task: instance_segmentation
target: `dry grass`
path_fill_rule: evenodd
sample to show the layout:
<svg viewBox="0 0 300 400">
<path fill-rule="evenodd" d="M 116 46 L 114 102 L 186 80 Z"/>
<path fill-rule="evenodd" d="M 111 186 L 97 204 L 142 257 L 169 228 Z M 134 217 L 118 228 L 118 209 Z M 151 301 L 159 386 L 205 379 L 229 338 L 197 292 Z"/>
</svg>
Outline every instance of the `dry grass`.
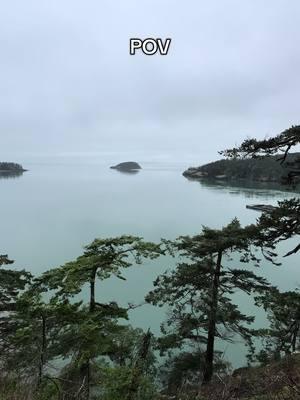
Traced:
<svg viewBox="0 0 300 400">
<path fill-rule="evenodd" d="M 164 400 L 259 400 L 300 400 L 300 355 L 285 358 L 284 360 L 262 367 L 245 368 L 236 371 L 232 376 L 228 376 L 222 379 L 216 379 L 210 384 L 199 389 L 193 388 L 185 388 L 181 393 L 176 396 L 171 397 L 165 396 Z"/>
</svg>

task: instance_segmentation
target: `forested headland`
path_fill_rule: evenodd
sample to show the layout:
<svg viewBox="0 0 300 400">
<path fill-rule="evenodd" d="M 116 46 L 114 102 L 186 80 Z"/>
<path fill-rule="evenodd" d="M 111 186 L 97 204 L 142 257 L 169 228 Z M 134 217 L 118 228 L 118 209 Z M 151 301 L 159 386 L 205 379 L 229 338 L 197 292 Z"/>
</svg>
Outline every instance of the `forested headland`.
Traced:
<svg viewBox="0 0 300 400">
<path fill-rule="evenodd" d="M 294 162 L 299 159 L 300 153 L 295 153 L 291 154 L 288 154 L 285 163 L 280 163 L 280 155 L 263 155 L 259 157 L 249 158 L 241 158 L 235 157 L 223 159 L 197 167 L 191 167 L 182 173 L 183 175 L 190 179 L 201 180 L 205 179 L 231 181 L 246 181 L 278 183 L 282 183 L 293 169 Z M 296 180 L 295 184 L 299 184 L 300 180 Z"/>
<path fill-rule="evenodd" d="M 242 399 L 255 400 L 300 398 L 300 294 L 297 290 L 282 292 L 265 279 L 262 260 L 266 260 L 274 269 L 279 265 L 285 269 L 285 258 L 295 256 L 300 250 L 300 245 L 288 239 L 297 238 L 300 232 L 300 198 L 296 197 L 280 202 L 272 211 L 262 213 L 254 225 L 241 226 L 237 216 L 225 226 L 214 229 L 207 226 L 199 228 L 199 233 L 192 236 L 181 236 L 174 240 L 164 239 L 156 243 L 146 241 L 141 237 L 125 235 L 109 238 L 97 238 L 84 248 L 83 253 L 74 260 L 35 276 L 25 270 L 16 269 L 8 254 L 0 256 L 0 400 L 50 400 L 54 399 L 67 400 L 176 400 Z M 126 285 L 124 271 L 134 266 L 156 261 L 166 263 L 166 272 L 157 277 L 150 292 L 141 301 L 157 307 L 167 306 L 168 310 L 159 336 L 155 337 L 152 332 L 132 327 L 129 321 L 131 311 L 142 304 L 119 305 L 114 299 L 106 303 L 101 296 L 101 283 L 113 276 L 119 279 Z M 281 183 L 290 187 L 298 181 L 300 174 L 298 158 L 288 159 L 289 150 L 300 143 L 300 126 L 295 126 L 270 139 L 262 140 L 248 139 L 237 148 L 225 150 L 223 156 L 237 160 L 282 154 L 278 163 L 289 163 L 289 170 Z M 244 368 L 233 371 L 229 360 L 217 349 L 219 340 L 232 343 L 242 339 L 248 350 Z M 242 293 L 267 312 L 268 324 L 264 329 L 255 329 L 255 315 L 242 312 L 236 301 L 235 293 Z M 277 254 L 277 245 L 284 240 L 291 246 L 285 255 Z M 176 267 L 167 269 L 170 258 L 175 261 Z M 82 295 L 88 289 L 88 297 Z"/>
</svg>

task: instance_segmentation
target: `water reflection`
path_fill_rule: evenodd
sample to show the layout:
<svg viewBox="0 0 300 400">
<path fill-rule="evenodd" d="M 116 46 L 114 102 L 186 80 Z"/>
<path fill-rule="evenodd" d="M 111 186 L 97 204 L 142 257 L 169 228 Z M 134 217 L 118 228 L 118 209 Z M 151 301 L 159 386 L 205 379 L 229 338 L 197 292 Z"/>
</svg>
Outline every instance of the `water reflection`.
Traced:
<svg viewBox="0 0 300 400">
<path fill-rule="evenodd" d="M 220 191 L 224 191 L 232 195 L 239 196 L 241 195 L 247 198 L 254 198 L 258 197 L 269 198 L 282 198 L 298 196 L 300 192 L 300 188 L 293 189 L 278 183 L 262 182 L 245 181 L 233 182 L 213 180 L 202 180 L 200 181 L 195 181 L 198 183 L 203 187 L 208 188 L 211 190 Z M 195 180 L 188 179 L 194 182 Z"/>
<path fill-rule="evenodd" d="M 23 171 L 0 171 L 0 179 L 13 179 L 21 177 L 23 175 Z"/>
<path fill-rule="evenodd" d="M 128 170 L 114 169 L 117 171 L 122 174 L 129 175 L 134 175 L 139 173 L 141 171 L 139 170 Z"/>
</svg>

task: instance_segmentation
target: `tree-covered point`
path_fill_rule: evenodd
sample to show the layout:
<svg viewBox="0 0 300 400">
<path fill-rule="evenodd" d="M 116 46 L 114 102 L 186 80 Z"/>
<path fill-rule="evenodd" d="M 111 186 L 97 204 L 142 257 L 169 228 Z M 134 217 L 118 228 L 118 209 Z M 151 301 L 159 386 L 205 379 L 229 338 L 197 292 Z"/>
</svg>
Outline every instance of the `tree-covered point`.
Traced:
<svg viewBox="0 0 300 400">
<path fill-rule="evenodd" d="M 290 152 L 291 150 L 300 144 L 300 124 L 289 128 L 271 138 L 265 138 L 261 140 L 254 138 L 249 138 L 243 141 L 240 146 L 222 151 L 219 153 L 230 159 L 234 160 L 237 159 L 257 159 L 265 156 L 276 155 L 277 158 L 281 165 L 284 165 L 288 167 L 288 173 L 285 180 L 285 184 L 297 184 L 300 180 L 300 153 L 292 154 Z"/>
<path fill-rule="evenodd" d="M 11 162 L 0 162 L 0 173 L 1 171 L 6 172 L 22 172 L 26 171 L 20 164 Z"/>
<path fill-rule="evenodd" d="M 281 183 L 286 180 L 291 170 L 288 164 L 281 164 L 279 156 L 264 156 L 260 158 L 232 158 L 215 161 L 196 168 L 190 168 L 183 173 L 184 176 L 194 179 L 203 179 L 241 180 L 245 180 L 263 182 L 272 182 Z M 287 156 L 287 162 L 292 163 L 299 157 L 300 153 L 294 153 Z"/>
<path fill-rule="evenodd" d="M 288 173 L 281 182 L 290 187 L 294 187 L 300 182 L 300 153 L 296 153 L 290 154 L 290 150 L 294 148 L 300 144 L 300 125 L 295 125 L 273 137 L 260 140 L 253 138 L 247 139 L 238 147 L 219 152 L 227 157 L 229 162 L 257 162 L 261 156 L 276 154 L 277 161 L 276 166 L 280 165 L 287 168 Z M 298 196 L 293 198 L 281 201 L 273 211 L 263 213 L 258 222 L 258 227 L 261 233 L 261 244 L 272 249 L 280 242 L 299 236 L 300 232 L 300 200 Z M 287 257 L 300 251 L 300 243 L 290 250 L 286 255 Z"/>
</svg>

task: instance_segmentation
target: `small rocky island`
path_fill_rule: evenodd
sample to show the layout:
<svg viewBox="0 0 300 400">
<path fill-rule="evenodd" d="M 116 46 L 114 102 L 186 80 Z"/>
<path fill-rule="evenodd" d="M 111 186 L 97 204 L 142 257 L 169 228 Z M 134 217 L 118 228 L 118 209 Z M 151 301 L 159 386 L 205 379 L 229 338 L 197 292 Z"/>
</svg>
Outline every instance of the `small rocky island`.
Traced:
<svg viewBox="0 0 300 400">
<path fill-rule="evenodd" d="M 14 178 L 21 176 L 26 170 L 19 164 L 11 162 L 0 162 L 0 179 L 3 178 L 5 179 Z"/>
<path fill-rule="evenodd" d="M 137 171 L 141 169 L 141 167 L 137 162 L 130 161 L 126 162 L 123 162 L 109 168 L 114 169 L 125 172 L 132 172 Z"/>
<path fill-rule="evenodd" d="M 293 153 L 288 156 L 284 167 L 279 160 L 280 156 L 269 156 L 260 158 L 242 159 L 224 159 L 213 162 L 197 167 L 192 167 L 183 172 L 184 176 L 190 179 L 197 180 L 201 180 L 206 179 L 222 181 L 240 181 L 238 180 L 261 182 L 281 183 L 290 171 L 289 164 L 300 158 L 300 153 Z"/>
</svg>

